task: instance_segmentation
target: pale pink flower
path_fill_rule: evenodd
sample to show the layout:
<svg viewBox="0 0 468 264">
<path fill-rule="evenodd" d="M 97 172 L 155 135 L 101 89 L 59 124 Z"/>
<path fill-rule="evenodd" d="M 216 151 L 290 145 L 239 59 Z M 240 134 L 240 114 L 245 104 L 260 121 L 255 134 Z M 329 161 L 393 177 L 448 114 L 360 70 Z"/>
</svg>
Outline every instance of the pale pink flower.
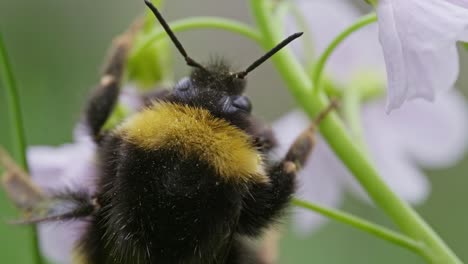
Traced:
<svg viewBox="0 0 468 264">
<path fill-rule="evenodd" d="M 436 93 L 453 87 L 459 73 L 459 65 L 456 41 L 468 41 L 468 1 L 464 0 L 379 0 L 377 8 L 380 40 L 384 53 L 388 79 L 388 101 L 387 110 L 390 111 L 401 106 L 407 100 L 418 98 L 423 98 L 430 101 L 434 100 Z"/>
<path fill-rule="evenodd" d="M 94 165 L 94 154 L 95 148 L 94 143 L 87 137 L 77 136 L 74 143 L 65 144 L 57 147 L 47 146 L 35 146 L 28 148 L 28 159 L 31 175 L 34 181 L 41 187 L 50 191 L 60 191 L 65 188 L 72 189 L 80 188 L 85 189 L 93 188 L 92 179 L 96 173 L 96 169 Z M 72 248 L 84 228 L 85 221 L 68 221 L 66 222 L 59 222 L 39 224 L 38 233 L 41 249 L 44 255 L 55 263 L 71 263 Z"/>
</svg>

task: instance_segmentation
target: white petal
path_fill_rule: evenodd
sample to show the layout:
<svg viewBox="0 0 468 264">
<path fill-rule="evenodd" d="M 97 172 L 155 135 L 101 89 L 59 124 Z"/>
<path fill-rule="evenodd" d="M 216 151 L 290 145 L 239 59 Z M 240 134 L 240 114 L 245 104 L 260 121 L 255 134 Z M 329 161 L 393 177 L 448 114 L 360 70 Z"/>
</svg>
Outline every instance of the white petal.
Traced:
<svg viewBox="0 0 468 264">
<path fill-rule="evenodd" d="M 73 131 L 73 138 L 75 142 L 86 142 L 90 144 L 94 144 L 91 135 L 90 137 L 90 132 L 87 126 L 87 125 L 82 122 L 78 122 L 75 127 Z"/>
<path fill-rule="evenodd" d="M 468 8 L 468 1 L 466 0 L 447 0 L 447 1 L 452 3 L 453 4 L 458 5 L 465 8 Z"/>
<path fill-rule="evenodd" d="M 275 157 L 279 159 L 284 156 L 296 138 L 300 133 L 306 129 L 310 121 L 304 113 L 298 110 L 288 113 L 273 123 L 272 128 L 278 142 L 278 147 L 274 151 Z"/>
<path fill-rule="evenodd" d="M 57 148 L 48 146 L 34 146 L 27 149 L 27 155 L 30 172 L 38 181 L 42 181 L 41 178 L 48 177 L 47 175 L 55 174 L 59 174 L 63 173 L 64 166 L 68 163 L 69 159 L 66 153 L 69 152 L 69 148 L 66 148 L 59 150 Z"/>
<path fill-rule="evenodd" d="M 77 146 L 73 144 L 66 144 L 59 147 L 37 146 L 28 148 L 28 160 L 30 168 L 30 173 L 34 181 L 43 188 L 48 189 L 59 189 L 67 185 L 69 180 L 65 175 L 65 172 L 70 164 L 75 161 L 73 159 L 77 150 Z"/>
<path fill-rule="evenodd" d="M 122 104 L 128 107 L 132 110 L 134 111 L 142 107 L 143 105 L 143 101 L 138 89 L 134 86 L 127 85 L 124 89 L 122 89 L 119 100 Z"/>
<path fill-rule="evenodd" d="M 339 175 L 346 172 L 324 141 L 319 136 L 317 144 L 305 166 L 300 172 L 298 176 L 298 186 L 297 197 L 325 206 L 334 207 L 340 206 L 342 187 L 339 180 Z M 273 124 L 273 130 L 278 140 L 279 144 L 276 154 L 280 157 L 284 156 L 296 137 L 310 124 L 309 119 L 301 111 L 295 111 L 288 114 Z M 295 211 L 295 221 L 298 233 L 302 234 L 306 234 L 317 228 L 324 222 L 325 218 L 308 210 L 297 208 Z"/>
<path fill-rule="evenodd" d="M 82 140 L 77 143 L 64 145 L 59 147 L 32 147 L 28 149 L 28 158 L 32 177 L 35 182 L 43 188 L 50 191 L 54 190 L 61 191 L 68 189 L 74 190 L 78 189 L 87 190 L 94 192 L 94 186 L 93 182 L 96 172 L 96 168 L 94 162 L 94 144 L 86 140 Z M 71 251 L 79 236 L 83 230 L 83 226 L 87 221 L 79 221 L 61 223 L 39 224 L 39 233 L 40 245 L 45 256 L 57 263 L 71 263 Z"/>
<path fill-rule="evenodd" d="M 404 105 L 402 111 L 398 110 L 389 115 L 382 114 L 382 104 L 377 102 L 367 106 L 367 111 L 374 111 L 377 116 L 373 118 L 380 121 L 379 122 L 387 124 L 387 129 L 395 130 L 395 144 L 402 145 L 402 152 L 410 158 L 427 167 L 432 168 L 451 166 L 456 162 L 463 157 L 468 145 L 468 106 L 466 101 L 463 96 L 458 91 L 454 90 L 449 92 L 443 93 L 436 99 L 435 103 L 429 103 L 423 100 L 411 101 Z"/>
<path fill-rule="evenodd" d="M 337 0 L 321 1 L 314 1 L 305 0 L 301 1 L 296 1 L 298 8 L 303 12 L 302 16 L 306 19 L 307 25 L 311 32 L 306 32 L 313 35 L 311 37 L 313 41 L 314 54 L 318 55 L 323 52 L 330 42 L 344 29 L 356 19 L 359 17 L 359 11 L 346 1 Z M 330 16 L 330 12 L 337 16 Z M 338 16 L 341 19 L 336 19 Z M 323 30 L 325 28 L 328 30 Z"/>
<path fill-rule="evenodd" d="M 415 50 L 408 48 L 406 54 L 407 76 L 408 84 L 407 99 L 423 98 L 429 101 L 433 101 L 435 97 L 435 93 L 439 91 L 447 90 L 453 87 L 457 79 L 459 72 L 459 65 L 457 47 L 452 43 L 435 50 L 431 49 L 427 50 Z"/>
<path fill-rule="evenodd" d="M 335 80 L 346 82 L 353 78 L 355 74 L 362 72 L 371 72 L 383 75 L 385 71 L 381 48 L 378 42 L 376 25 L 368 25 L 348 37 L 344 42 L 339 45 L 330 58 L 326 66 L 326 72 L 331 73 Z M 348 1 L 336 0 L 330 0 L 326 1 L 296 1 L 308 23 L 312 36 L 314 47 L 314 55 L 319 56 L 336 36 L 355 21 L 362 15 L 360 11 Z"/>
<path fill-rule="evenodd" d="M 34 181 L 43 188 L 50 190 L 59 190 L 73 186 L 76 187 L 89 186 L 90 180 L 95 175 L 94 160 L 94 145 L 85 143 L 75 143 L 73 144 L 65 144 L 58 147 L 37 146 L 28 148 L 28 159 L 31 175 Z"/>
<path fill-rule="evenodd" d="M 384 114 L 384 106 L 383 102 L 374 102 L 364 107 L 363 112 L 363 123 L 365 135 L 370 157 L 374 162 L 382 178 L 389 186 L 394 191 L 402 198 L 412 203 L 419 203 L 425 200 L 430 190 L 429 183 L 423 173 L 413 162 L 410 155 L 405 152 L 405 143 L 401 141 L 400 128 L 392 123 L 390 117 Z M 419 121 L 412 119 L 412 123 Z"/>
<path fill-rule="evenodd" d="M 69 221 L 65 222 L 60 222 L 43 224 L 39 224 L 39 238 L 41 250 L 46 257 L 54 263 L 61 264 L 68 264 L 72 263 L 72 252 L 80 236 L 83 232 L 87 223 L 84 221 Z"/>
<path fill-rule="evenodd" d="M 407 81 L 405 77 L 405 62 L 403 52 L 403 48 L 401 45 L 398 29 L 394 20 L 393 9 L 390 2 L 380 1 L 378 10 L 379 24 L 379 37 L 383 50 L 386 65 L 388 85 L 389 88 L 387 92 L 388 96 L 388 104 L 387 108 L 390 109 L 398 108 L 404 102 L 406 94 L 407 85 Z"/>
<path fill-rule="evenodd" d="M 458 55 L 455 45 L 457 41 L 465 38 L 468 31 L 468 9 L 444 0 L 380 0 L 377 10 L 379 19 L 379 35 L 385 58 L 389 86 L 388 91 L 388 97 L 387 110 L 390 111 L 401 106 L 405 100 L 413 98 L 422 98 L 433 101 L 436 92 L 451 88 L 455 82 L 458 75 Z"/>
</svg>

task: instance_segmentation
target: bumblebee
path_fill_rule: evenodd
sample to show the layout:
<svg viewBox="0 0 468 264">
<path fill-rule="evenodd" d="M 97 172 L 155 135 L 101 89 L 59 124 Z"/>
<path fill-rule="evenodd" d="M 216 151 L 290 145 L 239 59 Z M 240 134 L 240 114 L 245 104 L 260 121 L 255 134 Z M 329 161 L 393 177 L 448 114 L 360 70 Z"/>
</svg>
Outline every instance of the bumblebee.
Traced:
<svg viewBox="0 0 468 264">
<path fill-rule="evenodd" d="M 84 121 L 97 146 L 98 170 L 95 192 L 76 190 L 64 190 L 60 193 L 47 194 L 31 183 L 25 174 L 3 157 L 8 169 L 4 182 L 7 190 L 19 207 L 26 212 L 25 223 L 79 219 L 88 219 L 88 224 L 76 247 L 74 263 L 101 264 L 134 264 L 138 263 L 187 264 L 261 264 L 256 253 L 245 241 L 249 238 L 257 238 L 281 216 L 294 193 L 296 172 L 304 163 L 314 144 L 314 123 L 299 136 L 282 159 L 273 161 L 270 154 L 276 143 L 271 129 L 251 115 L 251 102 L 244 94 L 247 74 L 303 33 L 293 34 L 241 72 L 233 72 L 226 62 L 219 60 L 202 65 L 189 56 L 159 12 L 149 1 L 145 0 L 146 5 L 150 8 L 192 70 L 190 76 L 179 81 L 172 90 L 162 90 L 146 96 L 147 106 L 110 131 L 102 130 L 116 104 L 128 54 L 136 31 L 131 29 L 116 40 L 100 82 L 90 98 L 84 114 Z M 27 192 L 27 196 L 18 195 Z"/>
</svg>

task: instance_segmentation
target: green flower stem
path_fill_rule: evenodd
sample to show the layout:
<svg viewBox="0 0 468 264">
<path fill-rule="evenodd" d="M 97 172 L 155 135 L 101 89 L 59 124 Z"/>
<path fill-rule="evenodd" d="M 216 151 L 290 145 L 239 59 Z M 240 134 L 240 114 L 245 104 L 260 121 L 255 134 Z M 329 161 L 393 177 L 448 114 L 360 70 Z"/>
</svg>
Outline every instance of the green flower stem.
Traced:
<svg viewBox="0 0 468 264">
<path fill-rule="evenodd" d="M 410 206 L 391 191 L 389 187 L 385 184 L 371 163 L 348 135 L 346 130 L 341 121 L 336 114 L 332 113 L 325 118 L 320 125 L 320 130 L 322 135 L 336 154 L 353 174 L 377 205 L 384 210 L 404 233 L 417 241 L 423 242 L 426 247 L 420 254 L 432 263 L 462 263 L 437 235 Z M 273 56 L 272 60 L 293 95 L 304 110 L 310 117 L 314 117 L 330 103 L 324 93 L 318 89 L 314 92 L 312 84 L 306 73 L 290 51 L 284 49 Z M 265 49 L 270 49 L 282 39 L 277 30 L 278 26 L 268 11 L 268 0 L 250 0 L 251 9 L 257 25 L 262 35 L 262 44 Z"/>
<path fill-rule="evenodd" d="M 347 224 L 365 232 L 388 241 L 400 246 L 407 248 L 419 254 L 423 249 L 425 245 L 408 237 L 391 230 L 350 214 L 329 208 L 324 207 L 302 200 L 296 198 L 292 200 L 294 205 L 300 207 L 316 212 L 322 215 L 340 222 Z"/>
<path fill-rule="evenodd" d="M 283 30 L 280 32 L 283 32 L 285 23 L 284 22 L 287 16 L 293 5 L 292 4 L 290 1 L 280 1 L 276 6 L 274 9 L 274 14 L 277 20 L 281 21 L 281 25 L 283 25 L 284 26 L 280 29 Z"/>
<path fill-rule="evenodd" d="M 365 0 L 368 4 L 372 5 L 374 8 L 377 7 L 378 3 L 378 0 Z"/>
<path fill-rule="evenodd" d="M 385 94 L 385 90 L 384 86 L 383 86 L 375 85 L 377 86 L 373 86 L 361 87 L 359 93 L 360 93 L 360 97 L 362 102 L 366 102 L 371 100 L 375 100 L 377 98 L 382 98 Z"/>
<path fill-rule="evenodd" d="M 319 88 L 323 71 L 326 63 L 328 59 L 333 52 L 339 45 L 343 40 L 356 31 L 365 26 L 369 24 L 377 21 L 377 17 L 375 13 L 372 13 L 362 17 L 357 21 L 343 31 L 329 44 L 325 50 L 321 55 L 318 60 L 316 65 L 313 69 L 312 77 L 313 79 L 313 84 L 315 88 Z"/>
<path fill-rule="evenodd" d="M 185 31 L 198 28 L 206 28 L 221 29 L 233 32 L 238 33 L 247 37 L 254 40 L 259 43 L 260 41 L 260 37 L 258 33 L 249 26 L 239 22 L 227 19 L 214 17 L 193 17 L 170 23 L 171 29 L 175 32 Z M 157 29 L 149 34 L 147 36 L 137 43 L 130 56 L 133 58 L 139 56 L 139 54 L 153 43 L 159 39 L 166 36 L 165 32 L 161 29 Z"/>
<path fill-rule="evenodd" d="M 303 44 L 303 53 L 305 58 L 306 59 L 302 60 L 308 63 L 313 61 L 314 57 L 316 54 L 314 52 L 315 50 L 313 38 L 310 34 L 306 34 L 302 36 L 301 36 Z M 297 5 L 290 2 L 291 8 L 291 12 L 294 18 L 296 23 L 300 30 L 306 32 L 310 32 L 310 31 L 306 18 Z M 314 65 L 310 65 L 311 67 Z"/>
<path fill-rule="evenodd" d="M 358 143 L 365 151 L 365 142 L 363 137 L 363 133 L 361 117 L 361 104 L 362 100 L 358 90 L 356 86 L 351 86 L 344 89 L 342 101 L 343 101 L 343 112 L 342 112 L 350 130 L 351 135 Z"/>
<path fill-rule="evenodd" d="M 364 103 L 370 101 L 375 100 L 381 98 L 385 95 L 385 91 L 384 86 L 379 84 L 372 83 L 376 85 L 372 85 L 360 86 L 358 90 L 360 101 Z M 334 98 L 343 99 L 345 95 L 346 91 L 349 87 L 342 87 L 338 84 L 334 82 L 330 79 L 324 79 L 322 84 L 324 91 L 329 98 Z"/>
<path fill-rule="evenodd" d="M 12 146 L 14 151 L 13 154 L 16 160 L 19 161 L 20 165 L 24 170 L 28 169 L 26 154 L 26 143 L 22 118 L 20 103 L 16 84 L 7 54 L 6 48 L 0 31 L 0 77 L 3 81 L 3 84 L 7 91 L 8 102 L 10 110 L 9 110 L 11 126 Z M 35 263 L 39 264 L 43 263 L 40 252 L 38 242 L 36 228 L 33 228 L 32 232 L 32 247 L 33 245 Z"/>
<path fill-rule="evenodd" d="M 7 90 L 8 101 L 10 108 L 9 115 L 12 122 L 11 127 L 11 133 L 13 148 L 13 155 L 17 161 L 18 160 L 20 164 L 23 169 L 27 169 L 27 162 L 25 152 L 26 147 L 23 123 L 21 111 L 18 94 L 14 77 L 10 66 L 2 36 L 0 34 L 0 60 L 1 74 L 4 86 Z"/>
</svg>

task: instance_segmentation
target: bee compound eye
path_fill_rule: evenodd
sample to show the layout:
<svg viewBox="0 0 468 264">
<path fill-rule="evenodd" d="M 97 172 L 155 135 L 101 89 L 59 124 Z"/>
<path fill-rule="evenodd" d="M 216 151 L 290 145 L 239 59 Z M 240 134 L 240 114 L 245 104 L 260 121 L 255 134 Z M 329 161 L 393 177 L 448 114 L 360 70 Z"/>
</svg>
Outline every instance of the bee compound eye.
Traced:
<svg viewBox="0 0 468 264">
<path fill-rule="evenodd" d="M 250 113 L 252 109 L 252 106 L 250 101 L 248 97 L 244 96 L 234 96 L 232 99 L 232 105 L 237 108 L 243 111 Z"/>
<path fill-rule="evenodd" d="M 189 90 L 192 85 L 190 78 L 186 77 L 182 79 L 175 85 L 174 89 L 178 91 L 185 91 Z"/>
</svg>

